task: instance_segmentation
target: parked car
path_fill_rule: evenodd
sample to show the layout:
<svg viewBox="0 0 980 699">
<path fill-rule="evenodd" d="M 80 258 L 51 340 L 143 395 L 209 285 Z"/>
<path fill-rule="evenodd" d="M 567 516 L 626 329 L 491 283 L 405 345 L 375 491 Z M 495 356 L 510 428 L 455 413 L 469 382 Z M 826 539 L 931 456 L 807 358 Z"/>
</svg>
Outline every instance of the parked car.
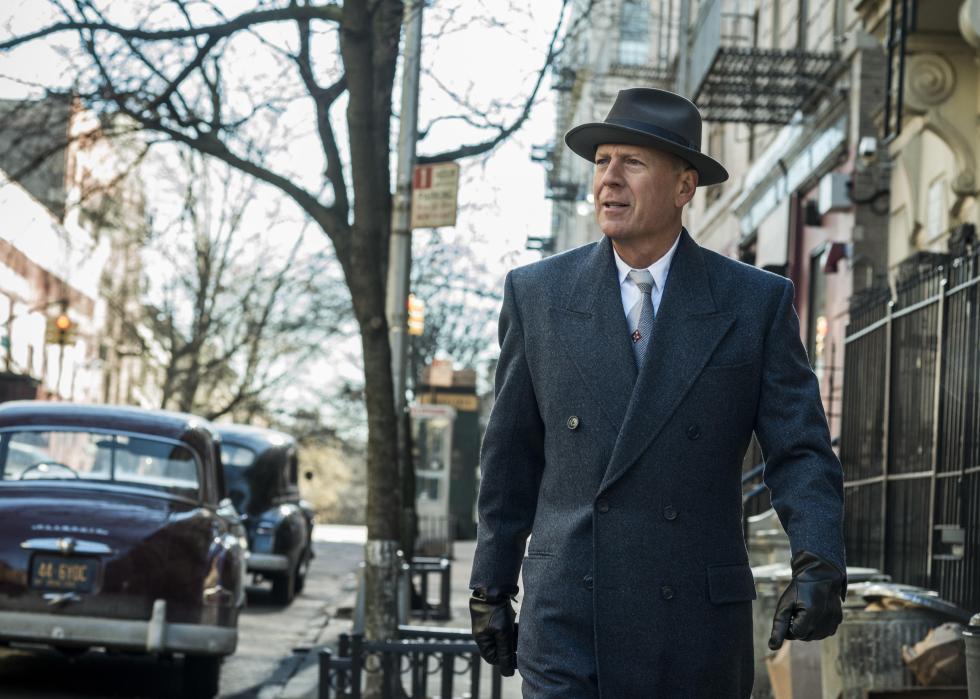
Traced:
<svg viewBox="0 0 980 699">
<path fill-rule="evenodd" d="M 190 415 L 123 407 L 24 401 L 0 405 L 0 642 L 45 644 L 72 654 L 96 647 L 114 651 L 149 653 L 163 657 L 183 656 L 183 697 L 212 697 L 217 693 L 222 658 L 236 650 L 238 614 L 244 602 L 246 541 L 243 528 L 225 490 L 217 445 L 207 421 Z"/>
<path fill-rule="evenodd" d="M 257 580 L 271 580 L 273 598 L 279 604 L 289 604 L 302 589 L 313 553 L 312 538 L 314 515 L 312 507 L 300 498 L 298 486 L 298 458 L 295 440 L 289 435 L 268 429 L 239 425 L 216 425 L 221 441 L 222 461 L 231 499 L 244 520 L 250 552 L 247 567 Z"/>
</svg>

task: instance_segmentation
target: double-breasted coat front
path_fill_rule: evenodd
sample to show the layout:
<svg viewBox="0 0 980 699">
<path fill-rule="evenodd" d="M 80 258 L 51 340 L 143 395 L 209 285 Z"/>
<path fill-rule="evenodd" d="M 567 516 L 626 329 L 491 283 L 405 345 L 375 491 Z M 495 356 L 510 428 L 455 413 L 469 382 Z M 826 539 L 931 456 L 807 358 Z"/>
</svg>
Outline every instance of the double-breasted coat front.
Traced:
<svg viewBox="0 0 980 699">
<path fill-rule="evenodd" d="M 523 581 L 517 654 L 525 698 L 542 699 L 723 697 L 748 698 L 753 672 L 751 601 L 756 595 L 742 531 L 741 463 L 754 430 L 766 459 L 765 481 L 794 551 L 809 550 L 843 567 L 841 466 L 832 450 L 817 385 L 800 340 L 790 281 L 700 248 L 683 230 L 668 275 L 645 360 L 637 369 L 608 238 L 512 271 L 508 276 L 500 320 L 501 352 L 496 375 L 495 400 L 482 447 L 478 539 L 470 586 L 501 589 Z"/>
</svg>

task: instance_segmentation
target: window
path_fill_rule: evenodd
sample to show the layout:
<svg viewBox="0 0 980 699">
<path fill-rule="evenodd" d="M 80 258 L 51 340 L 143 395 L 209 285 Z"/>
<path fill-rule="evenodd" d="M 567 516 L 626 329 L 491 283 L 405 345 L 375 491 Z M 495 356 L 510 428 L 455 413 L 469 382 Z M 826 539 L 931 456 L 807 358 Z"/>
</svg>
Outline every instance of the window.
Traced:
<svg viewBox="0 0 980 699">
<path fill-rule="evenodd" d="M 725 162 L 724 151 L 724 137 L 725 135 L 724 124 L 720 123 L 708 124 L 707 153 L 711 157 L 720 162 Z M 705 197 L 706 208 L 709 207 L 720 198 L 724 187 L 723 183 L 706 188 Z"/>
<path fill-rule="evenodd" d="M 807 348 L 811 366 L 817 374 L 825 366 L 827 347 L 827 337 L 829 330 L 829 321 L 827 316 L 826 297 L 827 280 L 823 269 L 822 258 L 829 244 L 819 247 L 811 253 L 810 266 L 810 287 L 808 305 L 808 344 Z"/>
<path fill-rule="evenodd" d="M 623 0 L 620 21 L 620 38 L 618 63 L 626 65 L 646 65 L 649 61 L 650 25 L 650 11 L 646 0 Z"/>
<path fill-rule="evenodd" d="M 757 253 L 756 244 L 758 234 L 754 233 L 739 243 L 738 252 L 738 260 L 749 265 L 755 266 Z"/>
<path fill-rule="evenodd" d="M 243 468 L 251 466 L 255 459 L 255 452 L 243 446 L 229 443 L 222 443 L 221 448 L 221 461 L 224 466 L 239 467 Z"/>
<path fill-rule="evenodd" d="M 939 177 L 931 183 L 928 190 L 927 211 L 927 240 L 932 240 L 943 233 L 946 228 L 945 181 L 944 177 Z"/>
<path fill-rule="evenodd" d="M 169 492 L 197 499 L 199 492 L 198 464 L 191 451 L 183 445 L 158 439 L 79 431 L 39 431 L 8 432 L 3 438 L 3 463 L 0 469 L 0 480 L 91 481 L 131 485 Z"/>
</svg>

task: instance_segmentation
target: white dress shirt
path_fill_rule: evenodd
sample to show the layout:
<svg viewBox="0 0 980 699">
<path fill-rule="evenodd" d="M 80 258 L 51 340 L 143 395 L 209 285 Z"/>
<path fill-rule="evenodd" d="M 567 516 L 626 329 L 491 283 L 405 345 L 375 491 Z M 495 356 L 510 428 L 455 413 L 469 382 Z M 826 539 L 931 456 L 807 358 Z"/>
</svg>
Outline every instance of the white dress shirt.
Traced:
<svg viewBox="0 0 980 699">
<path fill-rule="evenodd" d="M 680 236 L 679 234 L 672 247 L 659 259 L 646 269 L 651 273 L 654 282 L 651 295 L 655 316 L 658 311 L 668 274 L 671 261 L 679 244 Z M 621 296 L 624 312 L 628 316 L 630 311 L 640 298 L 641 293 L 636 285 L 629 279 L 628 274 L 632 269 L 618 254 L 613 246 L 613 251 L 619 277 Z"/>
</svg>

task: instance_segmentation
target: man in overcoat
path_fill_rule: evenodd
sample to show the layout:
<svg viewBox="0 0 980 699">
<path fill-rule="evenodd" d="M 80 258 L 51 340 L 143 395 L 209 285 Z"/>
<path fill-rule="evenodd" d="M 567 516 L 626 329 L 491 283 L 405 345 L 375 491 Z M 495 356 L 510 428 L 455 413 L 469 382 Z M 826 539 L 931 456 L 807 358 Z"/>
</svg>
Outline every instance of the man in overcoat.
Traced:
<svg viewBox="0 0 980 699">
<path fill-rule="evenodd" d="M 841 617 L 840 602 L 846 586 L 842 530 L 842 470 L 833 452 L 815 378 L 801 343 L 791 281 L 700 248 L 682 226 L 681 213 L 698 186 L 720 183 L 729 177 L 722 165 L 700 152 L 701 116 L 692 102 L 672 93 L 650 88 L 622 90 L 605 121 L 574 127 L 564 139 L 573 152 L 595 163 L 594 198 L 601 240 L 514 270 L 507 276 L 499 327 L 501 349 L 495 385 L 496 400 L 487 426 L 481 458 L 478 539 L 471 579 L 473 632 L 484 657 L 508 674 L 520 670 L 525 699 L 749 698 L 753 677 L 752 606 L 755 590 L 742 530 L 741 462 L 754 431 L 762 448 L 772 502 L 791 541 L 793 578 L 779 602 L 769 647 L 778 648 L 784 639 L 814 640 L 834 633 Z M 512 603 L 521 574 L 524 586 L 518 635 Z"/>
</svg>

